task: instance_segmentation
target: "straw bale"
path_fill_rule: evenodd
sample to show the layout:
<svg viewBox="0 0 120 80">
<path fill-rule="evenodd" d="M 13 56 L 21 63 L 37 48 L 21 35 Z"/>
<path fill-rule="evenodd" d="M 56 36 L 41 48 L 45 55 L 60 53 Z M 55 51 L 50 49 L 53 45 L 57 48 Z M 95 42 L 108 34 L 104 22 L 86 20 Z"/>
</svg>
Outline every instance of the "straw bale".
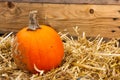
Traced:
<svg viewBox="0 0 120 80">
<path fill-rule="evenodd" d="M 119 80 L 120 78 L 120 53 L 119 42 L 115 39 L 111 39 L 110 41 L 106 42 L 104 41 L 102 37 L 98 36 L 93 40 L 86 38 L 84 31 L 82 35 L 78 33 L 78 29 L 76 26 L 74 29 L 75 33 L 76 31 L 77 39 L 74 39 L 71 35 L 71 37 L 66 36 L 70 33 L 63 34 L 60 32 L 61 39 L 63 40 L 64 48 L 65 51 L 63 52 L 65 53 L 64 58 L 61 64 L 58 68 L 52 69 L 52 70 L 42 74 L 43 75 L 37 74 L 32 74 L 26 71 L 23 71 L 17 68 L 12 57 L 11 47 L 12 49 L 11 43 L 13 42 L 14 36 L 8 36 L 5 40 L 5 35 L 4 37 L 0 37 L 0 41 L 3 41 L 1 42 L 0 43 L 0 80 L 23 80 L 21 79 L 28 80 Z"/>
</svg>

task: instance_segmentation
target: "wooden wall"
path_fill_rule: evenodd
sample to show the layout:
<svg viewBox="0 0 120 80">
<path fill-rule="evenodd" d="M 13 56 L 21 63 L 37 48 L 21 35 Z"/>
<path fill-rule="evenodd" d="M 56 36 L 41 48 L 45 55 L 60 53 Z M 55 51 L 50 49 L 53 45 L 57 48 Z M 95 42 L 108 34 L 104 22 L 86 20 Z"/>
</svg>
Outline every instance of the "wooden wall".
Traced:
<svg viewBox="0 0 120 80">
<path fill-rule="evenodd" d="M 27 2 L 25 3 L 33 2 L 37 3 L 35 2 L 40 3 L 52 3 L 65 4 L 103 4 L 101 5 L 106 4 L 104 5 L 109 4 L 120 4 L 120 0 L 0 0 L 1 1 L 6 1 L 19 2 Z"/>
<path fill-rule="evenodd" d="M 86 32 L 87 36 L 91 36 L 94 37 L 98 35 L 99 34 L 104 37 L 115 38 L 119 38 L 120 36 L 120 5 L 119 6 L 118 3 L 120 4 L 120 1 L 119 0 L 110 0 L 110 2 L 106 5 L 104 5 L 98 1 L 100 3 L 96 4 L 91 4 L 95 2 L 91 2 L 90 4 L 61 4 L 41 3 L 37 3 L 19 2 L 0 2 L 0 33 L 4 33 L 13 31 L 16 32 L 22 28 L 26 26 L 28 26 L 28 17 L 29 11 L 33 10 L 37 10 L 39 11 L 38 15 L 39 19 L 39 22 L 42 24 L 48 24 L 50 25 L 58 31 L 58 32 L 61 31 L 65 32 L 66 30 L 70 32 L 70 34 L 75 35 L 75 32 L 73 31 L 73 27 L 77 26 L 80 28 L 80 32 L 82 35 L 82 32 Z M 109 1 L 107 0 L 99 0 L 102 1 Z M 113 2 L 112 6 L 110 3 L 111 2 L 113 1 Z M 92 1 L 90 0 L 85 0 L 88 1 Z M 74 0 L 77 1 L 79 0 Z M 1 0 L 3 1 L 5 0 Z M 17 0 L 19 1 L 21 0 Z M 25 0 L 27 1 L 29 0 Z M 43 1 L 45 0 L 41 0 Z M 82 1 L 84 0 L 80 0 Z M 96 0 L 92 0 L 94 1 Z M 117 5 L 115 5 L 116 3 Z"/>
</svg>

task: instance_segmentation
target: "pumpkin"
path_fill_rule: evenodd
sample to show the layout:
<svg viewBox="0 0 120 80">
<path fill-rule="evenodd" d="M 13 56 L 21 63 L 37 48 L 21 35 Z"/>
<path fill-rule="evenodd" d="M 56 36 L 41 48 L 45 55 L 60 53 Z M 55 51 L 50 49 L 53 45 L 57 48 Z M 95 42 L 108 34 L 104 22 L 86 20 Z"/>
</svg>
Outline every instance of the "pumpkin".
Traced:
<svg viewBox="0 0 120 80">
<path fill-rule="evenodd" d="M 34 11 L 30 12 L 30 21 L 29 27 L 26 27 L 21 30 L 16 34 L 13 44 L 13 48 L 12 50 L 13 54 L 13 58 L 16 64 L 20 69 L 27 70 L 33 73 L 37 73 L 42 70 L 44 70 L 46 72 L 50 70 L 59 66 L 62 61 L 64 54 L 64 50 L 62 41 L 59 35 L 54 29 L 49 26 L 45 25 L 39 25 L 36 19 L 36 13 L 37 12 Z"/>
</svg>

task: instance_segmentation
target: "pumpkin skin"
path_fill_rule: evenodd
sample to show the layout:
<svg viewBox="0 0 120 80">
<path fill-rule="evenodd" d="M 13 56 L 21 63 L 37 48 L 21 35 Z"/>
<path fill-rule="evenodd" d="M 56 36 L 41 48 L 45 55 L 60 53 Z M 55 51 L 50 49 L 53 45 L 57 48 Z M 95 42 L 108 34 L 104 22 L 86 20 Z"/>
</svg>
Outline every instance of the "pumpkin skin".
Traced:
<svg viewBox="0 0 120 80">
<path fill-rule="evenodd" d="M 37 73 L 38 71 L 34 68 L 34 64 L 39 70 L 44 70 L 46 72 L 52 69 L 57 67 L 62 61 L 64 54 L 64 48 L 62 43 L 62 39 L 61 41 L 60 37 L 55 30 L 48 26 L 44 25 L 40 25 L 40 29 L 34 30 L 35 31 L 28 30 L 28 27 L 24 28 L 17 33 L 16 36 L 15 40 L 14 40 L 12 52 L 13 52 L 13 58 L 17 66 L 21 69 L 27 70 L 33 73 Z"/>
</svg>

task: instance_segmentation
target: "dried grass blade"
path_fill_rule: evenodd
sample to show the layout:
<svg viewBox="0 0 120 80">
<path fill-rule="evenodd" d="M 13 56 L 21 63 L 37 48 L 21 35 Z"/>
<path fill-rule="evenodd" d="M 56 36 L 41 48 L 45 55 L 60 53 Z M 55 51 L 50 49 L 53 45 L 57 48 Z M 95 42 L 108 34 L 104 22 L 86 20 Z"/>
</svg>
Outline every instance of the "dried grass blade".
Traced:
<svg viewBox="0 0 120 80">
<path fill-rule="evenodd" d="M 8 38 L 13 32 L 10 32 L 9 34 L 0 41 L 0 44 Z"/>
<path fill-rule="evenodd" d="M 106 53 L 95 53 L 96 55 L 105 56 L 111 56 L 116 57 L 120 57 L 120 54 L 116 54 Z"/>
<path fill-rule="evenodd" d="M 105 68 L 93 67 L 88 65 L 77 63 L 71 63 L 75 66 L 78 66 L 83 68 L 95 70 L 105 71 L 106 69 Z"/>
</svg>

